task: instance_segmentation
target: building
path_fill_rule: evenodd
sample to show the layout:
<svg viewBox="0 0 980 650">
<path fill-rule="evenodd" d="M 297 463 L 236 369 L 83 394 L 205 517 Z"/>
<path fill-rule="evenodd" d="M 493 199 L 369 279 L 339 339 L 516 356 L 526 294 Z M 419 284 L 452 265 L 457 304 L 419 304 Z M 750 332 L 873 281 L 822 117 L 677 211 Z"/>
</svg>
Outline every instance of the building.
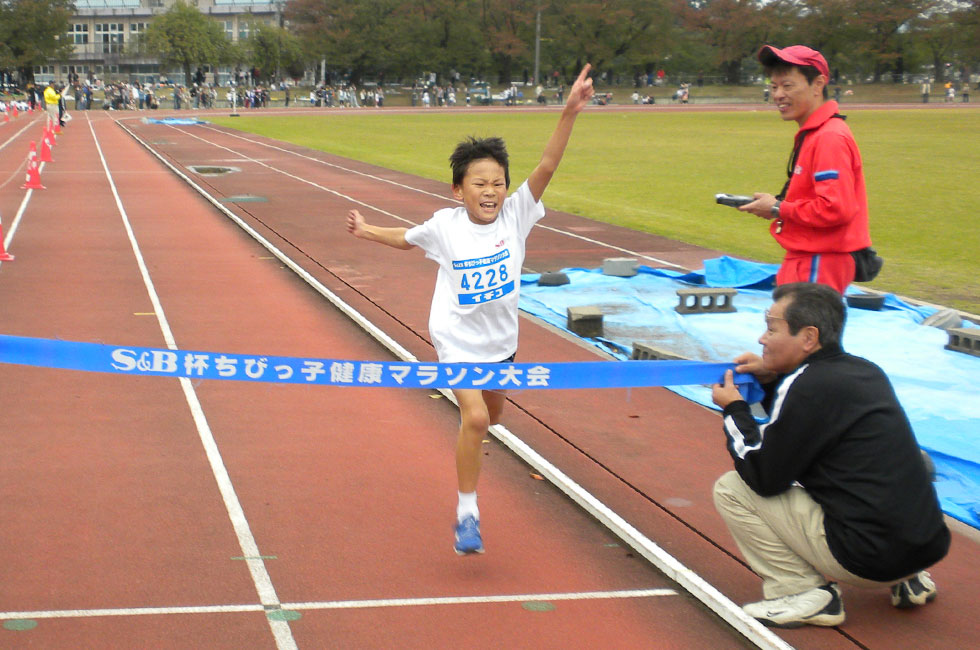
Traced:
<svg viewBox="0 0 980 650">
<path fill-rule="evenodd" d="M 165 13 L 176 0 L 75 0 L 75 13 L 71 19 L 67 36 L 75 46 L 71 60 L 35 67 L 36 83 L 43 84 L 52 79 L 66 81 L 75 73 L 79 80 L 93 80 L 151 83 L 166 81 L 183 83 L 182 70 L 161 70 L 157 59 L 141 51 L 140 38 L 154 16 Z M 249 21 L 259 20 L 272 24 L 280 24 L 284 0 L 187 0 L 190 4 L 222 25 L 226 36 L 235 42 L 249 37 Z M 204 67 L 206 82 L 226 85 L 235 71 L 232 67 Z"/>
</svg>

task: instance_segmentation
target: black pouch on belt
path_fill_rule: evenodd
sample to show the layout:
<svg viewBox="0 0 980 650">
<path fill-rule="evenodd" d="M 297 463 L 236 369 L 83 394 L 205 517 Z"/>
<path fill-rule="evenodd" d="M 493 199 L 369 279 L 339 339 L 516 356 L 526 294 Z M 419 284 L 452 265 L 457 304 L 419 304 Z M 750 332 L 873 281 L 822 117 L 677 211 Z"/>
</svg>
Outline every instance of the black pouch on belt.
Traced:
<svg viewBox="0 0 980 650">
<path fill-rule="evenodd" d="M 870 282 L 878 275 L 884 263 L 884 259 L 878 255 L 872 247 L 868 247 L 851 253 L 855 263 L 855 282 Z"/>
</svg>

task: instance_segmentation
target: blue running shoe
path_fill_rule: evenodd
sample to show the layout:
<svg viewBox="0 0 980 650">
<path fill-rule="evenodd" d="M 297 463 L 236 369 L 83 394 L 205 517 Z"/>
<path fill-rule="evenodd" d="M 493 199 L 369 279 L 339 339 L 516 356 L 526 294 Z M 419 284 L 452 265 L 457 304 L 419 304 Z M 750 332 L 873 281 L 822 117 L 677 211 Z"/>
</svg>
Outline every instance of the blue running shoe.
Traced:
<svg viewBox="0 0 980 650">
<path fill-rule="evenodd" d="M 456 524 L 455 533 L 455 543 L 454 548 L 457 554 L 462 555 L 472 553 L 483 553 L 484 549 L 479 526 L 479 521 L 471 515 L 466 515 L 463 519 Z"/>
</svg>

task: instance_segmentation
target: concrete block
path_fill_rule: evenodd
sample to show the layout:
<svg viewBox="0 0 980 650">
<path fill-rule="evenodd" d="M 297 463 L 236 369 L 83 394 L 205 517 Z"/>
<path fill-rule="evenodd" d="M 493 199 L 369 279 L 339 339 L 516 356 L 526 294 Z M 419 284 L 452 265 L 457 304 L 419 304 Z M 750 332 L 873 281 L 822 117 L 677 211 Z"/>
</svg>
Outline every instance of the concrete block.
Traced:
<svg viewBox="0 0 980 650">
<path fill-rule="evenodd" d="M 945 330 L 953 328 L 960 328 L 963 324 L 963 320 L 958 311 L 949 308 L 939 310 L 924 320 L 921 325 L 926 326 L 930 326 Z"/>
<path fill-rule="evenodd" d="M 579 336 L 587 338 L 603 336 L 603 317 L 600 309 L 595 306 L 577 306 L 567 308 L 567 329 Z"/>
<path fill-rule="evenodd" d="M 643 343 L 634 342 L 633 345 L 631 359 L 634 360 L 688 360 L 687 358 L 659 348 Z"/>
<path fill-rule="evenodd" d="M 733 298 L 737 293 L 737 289 L 723 288 L 692 288 L 676 290 L 680 303 L 675 309 L 678 313 L 685 314 L 716 313 L 728 313 L 737 311 L 733 303 Z"/>
<path fill-rule="evenodd" d="M 632 258 L 608 258 L 603 260 L 602 270 L 603 274 L 620 277 L 631 277 L 637 275 L 637 268 L 638 264 L 636 259 Z"/>
<path fill-rule="evenodd" d="M 976 356 L 980 356 L 980 329 L 952 328 L 946 330 L 949 337 L 949 341 L 945 348 L 950 350 L 962 352 Z"/>
<path fill-rule="evenodd" d="M 544 272 L 546 273 L 541 273 L 538 282 L 538 286 L 557 286 L 569 284 L 570 281 L 566 273 L 558 272 Z"/>
</svg>

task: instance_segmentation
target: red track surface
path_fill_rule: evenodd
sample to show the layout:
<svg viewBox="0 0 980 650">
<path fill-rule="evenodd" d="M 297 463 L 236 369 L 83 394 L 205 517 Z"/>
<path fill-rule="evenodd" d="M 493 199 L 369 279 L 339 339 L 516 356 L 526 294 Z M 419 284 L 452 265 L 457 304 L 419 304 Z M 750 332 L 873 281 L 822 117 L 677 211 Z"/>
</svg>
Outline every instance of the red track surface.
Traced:
<svg viewBox="0 0 980 650">
<path fill-rule="evenodd" d="M 489 443 L 480 492 L 487 554 L 458 559 L 450 549 L 454 497 L 453 444 L 457 415 L 452 405 L 423 391 L 259 385 L 204 381 L 193 387 L 207 424 L 202 435 L 178 381 L 1 366 L 0 545 L 0 612 L 38 622 L 32 630 L 0 630 L 0 647 L 276 647 L 275 628 L 301 647 L 733 647 L 744 640 L 686 595 L 548 601 L 555 609 L 540 612 L 516 602 L 343 607 L 341 601 L 569 593 L 675 587 L 497 443 Z M 0 265 L 0 334 L 161 347 L 164 340 L 97 149 L 99 144 L 178 348 L 348 359 L 390 359 L 389 354 L 162 165 L 111 119 L 129 114 L 77 113 L 41 175 L 48 190 L 33 192 L 10 247 L 18 260 Z M 186 172 L 217 199 L 250 194 L 267 200 L 224 204 L 421 359 L 434 359 L 425 328 L 435 268 L 419 254 L 391 251 L 346 236 L 342 220 L 352 203 L 323 187 L 416 222 L 449 203 L 444 185 L 250 136 L 247 141 L 214 127 L 174 127 L 127 121 L 126 126 L 176 166 L 229 164 L 242 172 L 212 178 Z M 729 466 L 716 415 L 661 389 L 514 393 L 504 424 L 649 537 L 737 602 L 759 598 L 758 581 L 742 564 L 710 501 L 710 484 Z M 967 647 L 980 632 L 971 611 L 979 581 L 975 542 L 957 534 L 950 557 L 934 570 L 941 598 L 922 611 L 896 612 L 883 594 L 844 589 L 849 622 L 840 630 L 808 629 L 779 633 L 797 647 Z M 715 253 L 553 212 L 531 236 L 527 266 L 536 271 L 597 264 L 624 253 L 603 243 L 693 268 Z M 595 360 L 595 353 L 524 318 L 520 350 L 521 360 Z M 25 115 L 0 130 L 0 183 L 21 167 L 29 139 L 40 137 L 40 121 L 9 141 L 31 118 Z M 23 197 L 20 174 L 0 190 L 0 216 L 8 233 Z M 239 543 L 244 530 L 265 560 L 252 560 L 275 593 L 259 596 Z M 270 622 L 260 604 L 276 603 L 303 616 L 286 624 Z M 246 524 L 231 525 L 228 503 L 240 503 Z M 45 618 L 42 611 L 122 609 Z M 202 441 L 212 436 L 221 459 L 208 461 Z M 159 608 L 141 616 L 131 608 Z"/>
</svg>

